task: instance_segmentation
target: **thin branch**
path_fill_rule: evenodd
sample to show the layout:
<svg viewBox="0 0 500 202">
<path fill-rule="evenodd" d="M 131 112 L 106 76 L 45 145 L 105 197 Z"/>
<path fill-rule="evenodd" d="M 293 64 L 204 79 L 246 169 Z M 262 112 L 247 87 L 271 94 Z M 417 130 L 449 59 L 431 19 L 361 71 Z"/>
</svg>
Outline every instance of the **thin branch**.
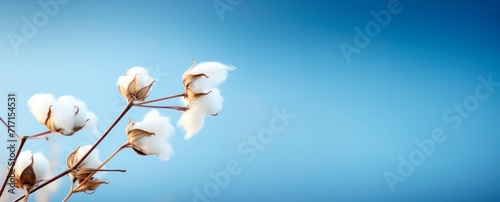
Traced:
<svg viewBox="0 0 500 202">
<path fill-rule="evenodd" d="M 126 170 L 122 169 L 85 169 L 87 170 L 95 172 L 126 172 Z"/>
<path fill-rule="evenodd" d="M 139 107 L 149 108 L 164 109 L 172 109 L 181 111 L 185 111 L 189 109 L 188 107 L 174 106 L 156 106 L 146 105 L 138 104 L 134 104 L 134 106 Z"/>
<path fill-rule="evenodd" d="M 18 135 L 17 134 L 13 129 L 11 129 L 9 125 L 0 117 L 0 121 L 6 126 L 8 130 L 13 132 L 14 135 L 19 139 L 20 139 L 22 138 Z M 0 195 L 1 197 L 1 192 Z"/>
<path fill-rule="evenodd" d="M 34 138 L 46 135 L 51 133 L 53 132 L 49 130 L 41 133 L 40 133 L 29 136 L 28 138 Z"/>
<path fill-rule="evenodd" d="M 68 194 L 63 200 L 63 202 L 66 202 L 71 196 L 74 192 L 73 191 L 75 181 L 76 183 L 76 178 L 74 178 L 70 176 L 72 182 L 71 185 L 70 190 Z"/>
<path fill-rule="evenodd" d="M 157 102 L 170 99 L 174 98 L 179 97 L 185 96 L 185 93 L 181 93 L 183 94 L 172 95 L 174 96 L 169 96 L 162 98 L 146 101 L 135 103 L 140 105 L 144 104 L 147 104 L 155 102 Z"/>
<path fill-rule="evenodd" d="M 30 193 L 36 192 L 38 190 L 42 188 L 56 180 L 66 175 L 79 166 L 90 154 L 102 141 L 123 117 L 132 107 L 133 105 L 133 101 L 131 100 L 116 119 L 96 142 L 74 166 L 60 173 L 52 178 L 37 186 L 30 190 Z M 24 198 L 24 196 L 21 196 L 15 200 L 16 202 Z"/>
</svg>

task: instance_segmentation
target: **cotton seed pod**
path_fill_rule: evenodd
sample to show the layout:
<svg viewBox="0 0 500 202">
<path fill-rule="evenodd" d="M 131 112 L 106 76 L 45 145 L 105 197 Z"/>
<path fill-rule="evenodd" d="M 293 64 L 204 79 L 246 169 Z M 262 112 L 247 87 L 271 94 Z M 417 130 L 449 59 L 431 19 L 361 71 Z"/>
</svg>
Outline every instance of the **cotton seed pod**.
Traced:
<svg viewBox="0 0 500 202">
<path fill-rule="evenodd" d="M 81 164 L 74 170 L 70 173 L 78 182 L 79 184 L 78 188 L 73 191 L 78 192 L 86 192 L 84 193 L 90 194 L 94 192 L 100 185 L 105 184 L 109 184 L 106 181 L 97 179 L 95 177 L 91 176 L 89 180 L 84 183 L 85 184 L 80 185 L 85 179 L 94 173 L 95 169 L 85 168 L 85 162 Z M 80 148 L 79 146 L 75 151 L 70 154 L 67 159 L 67 164 L 68 168 L 70 168 L 74 166 L 78 161 L 78 152 Z"/>
<path fill-rule="evenodd" d="M 49 170 L 49 164 L 47 160 L 41 153 L 37 153 L 33 155 L 30 150 L 22 152 L 19 156 L 14 167 L 14 185 L 16 188 L 25 189 L 33 186 L 44 180 L 43 179 Z"/>
<path fill-rule="evenodd" d="M 191 102 L 196 100 L 200 97 L 208 94 L 211 92 L 201 93 L 197 93 L 193 92 L 191 88 L 190 89 L 190 84 L 194 81 L 202 77 L 210 78 L 205 74 L 204 73 L 196 74 L 192 74 L 190 73 L 192 69 L 196 66 L 196 61 L 197 60 L 193 59 L 193 63 L 191 67 L 190 67 L 184 72 L 182 76 L 182 80 L 185 90 L 185 99 L 189 100 Z"/>
<path fill-rule="evenodd" d="M 148 137 L 156 134 L 140 129 L 132 129 L 135 123 L 132 122 L 130 118 L 129 121 L 129 122 L 126 127 L 126 132 L 128 139 L 129 144 L 130 142 L 131 147 L 137 154 L 142 155 L 149 155 L 146 153 L 139 147 L 135 144 L 135 141 L 143 137 Z"/>
<path fill-rule="evenodd" d="M 55 122 L 54 122 L 52 114 L 53 114 L 52 108 L 52 104 L 49 108 L 47 115 L 47 117 L 44 123 L 45 126 L 51 131 L 57 133 L 59 133 L 66 136 L 70 136 L 82 129 L 85 125 L 90 119 L 86 119 L 86 121 L 82 124 L 84 125 L 74 125 L 72 130 L 68 131 L 64 130 L 64 128 L 59 128 L 55 126 Z M 74 117 L 77 117 L 79 113 L 79 107 L 75 106 L 74 105 L 75 110 Z"/>
<path fill-rule="evenodd" d="M 146 69 L 139 67 L 133 67 L 127 71 L 127 73 L 119 77 L 118 82 L 118 86 L 120 94 L 125 97 L 129 101 L 142 101 L 146 99 L 149 95 L 151 88 L 155 81 L 152 77 L 150 77 Z"/>
</svg>

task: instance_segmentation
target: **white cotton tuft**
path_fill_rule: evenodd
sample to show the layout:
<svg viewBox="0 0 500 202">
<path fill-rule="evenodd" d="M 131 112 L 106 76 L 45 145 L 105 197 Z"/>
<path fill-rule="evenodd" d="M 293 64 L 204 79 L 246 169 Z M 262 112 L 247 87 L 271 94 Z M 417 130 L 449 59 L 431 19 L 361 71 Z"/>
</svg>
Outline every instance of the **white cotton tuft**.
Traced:
<svg viewBox="0 0 500 202">
<path fill-rule="evenodd" d="M 195 93 L 205 93 L 209 89 L 214 88 L 218 86 L 227 79 L 228 71 L 232 71 L 236 68 L 232 66 L 228 66 L 218 62 L 204 62 L 197 65 L 187 73 L 195 75 L 200 74 L 204 74 L 208 76 L 208 78 L 204 77 L 205 76 L 200 77 L 192 82 L 189 87 Z"/>
<path fill-rule="evenodd" d="M 186 131 L 185 139 L 189 139 L 192 137 L 202 129 L 204 124 L 205 115 L 215 115 L 222 109 L 223 99 L 220 92 L 217 88 L 209 89 L 209 91 L 213 91 L 206 95 L 200 97 L 196 100 L 189 103 L 187 100 L 183 99 L 183 102 L 190 108 L 182 114 L 181 117 L 177 123 L 177 127 L 181 127 Z"/>
<path fill-rule="evenodd" d="M 83 126 L 85 127 L 82 129 L 89 129 L 93 130 L 96 128 L 98 119 L 96 115 L 88 110 L 84 102 L 72 96 L 61 96 L 56 100 L 52 94 L 45 94 L 39 93 L 34 95 L 29 99 L 28 104 L 34 116 L 40 123 L 44 124 L 48 114 L 49 108 L 51 112 L 51 118 L 55 128 L 62 128 L 64 134 L 70 134 L 74 133 L 73 129 Z"/>
<path fill-rule="evenodd" d="M 102 163 L 102 162 L 99 157 L 99 151 L 96 147 L 82 163 L 81 166 L 83 168 L 97 169 Z M 78 161 L 89 151 L 92 146 L 93 145 L 85 145 L 87 146 L 82 146 L 78 148 L 76 159 Z M 105 177 L 105 172 L 95 172 L 97 173 L 93 176 L 99 179 L 101 179 Z M 104 165 L 101 169 L 105 169 Z"/>
<path fill-rule="evenodd" d="M 189 139 L 194 136 L 194 135 L 200 131 L 204 124 L 205 114 L 201 111 L 200 110 L 195 108 L 191 108 L 183 113 L 180 118 L 177 124 L 178 127 L 182 127 L 186 133 L 184 137 L 184 139 Z"/>
<path fill-rule="evenodd" d="M 33 155 L 34 163 L 34 171 L 37 178 L 37 180 L 44 180 L 47 175 L 49 171 L 50 167 L 49 163 L 47 159 L 41 152 L 38 152 Z"/>
<path fill-rule="evenodd" d="M 48 172 L 50 167 L 48 161 L 42 153 L 38 152 L 34 154 L 32 154 L 31 150 L 27 150 L 20 153 L 15 166 L 14 167 L 16 176 L 20 176 L 25 169 L 32 163 L 32 159 L 31 159 L 33 156 L 33 169 L 35 173 L 36 178 L 37 182 L 39 180 L 43 180 L 46 176 Z"/>
<path fill-rule="evenodd" d="M 220 90 L 216 88 L 212 88 L 214 89 L 209 89 L 210 93 L 206 95 L 200 97 L 196 100 L 190 103 L 188 107 L 200 108 L 198 109 L 208 115 L 211 115 L 216 114 L 222 109 L 223 105 L 223 98 L 220 93 Z"/>
<path fill-rule="evenodd" d="M 129 69 L 128 70 L 125 75 L 120 76 L 118 79 L 117 85 L 121 86 L 125 89 L 127 89 L 131 81 L 136 77 L 138 84 L 138 89 L 140 89 L 151 84 L 154 80 L 149 74 L 147 70 L 147 69 L 140 67 L 133 67 Z"/>
<path fill-rule="evenodd" d="M 174 128 L 170 122 L 170 118 L 165 116 L 161 116 L 158 110 L 152 110 L 146 114 L 142 122 L 135 122 L 133 129 L 140 129 L 156 134 L 154 135 L 140 138 L 135 141 L 134 144 L 141 149 L 144 153 L 149 154 L 157 155 L 162 161 L 169 160 L 173 154 L 173 150 L 171 146 L 168 141 L 169 137 L 173 134 Z"/>
<path fill-rule="evenodd" d="M 34 95 L 28 100 L 28 104 L 32 113 L 39 122 L 43 124 L 46 120 L 49 108 L 49 106 L 53 105 L 56 101 L 55 96 L 51 94 L 38 93 Z"/>
</svg>

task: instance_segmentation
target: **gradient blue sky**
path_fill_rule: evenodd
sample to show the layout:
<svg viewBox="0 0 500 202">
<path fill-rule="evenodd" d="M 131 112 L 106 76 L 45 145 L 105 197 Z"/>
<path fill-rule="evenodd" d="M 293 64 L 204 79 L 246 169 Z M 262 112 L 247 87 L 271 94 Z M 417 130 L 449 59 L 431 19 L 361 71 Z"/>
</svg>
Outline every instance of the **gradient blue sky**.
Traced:
<svg viewBox="0 0 500 202">
<path fill-rule="evenodd" d="M 94 195 L 76 194 L 69 201 L 109 200 L 138 201 L 193 201 L 194 188 L 202 190 L 207 183 L 213 182 L 208 173 L 224 170 L 228 161 L 236 160 L 243 170 L 210 201 L 494 201 L 500 199 L 500 124 L 500 91 L 491 92 L 490 98 L 479 101 L 479 106 L 455 131 L 443 118 L 443 113 L 473 94 L 480 83 L 477 77 L 492 75 L 493 81 L 500 81 L 499 1 L 400 1 L 403 11 L 392 16 L 391 22 L 372 38 L 370 44 L 347 62 L 339 46 L 341 42 L 353 44 L 355 26 L 362 27 L 374 20 L 369 11 L 387 9 L 388 1 L 243 1 L 220 19 L 211 1 L 73 1 L 61 6 L 59 12 L 15 53 L 7 36 L 10 32 L 21 34 L 23 16 L 31 19 L 34 14 L 42 10 L 36 1 L 0 1 L 0 65 L 3 83 L 0 92 L 0 116 L 6 117 L 6 93 L 14 90 L 18 96 L 18 133 L 31 134 L 46 130 L 30 113 L 27 103 L 28 98 L 38 92 L 75 96 L 85 101 L 90 109 L 100 117 L 99 130 L 104 130 L 125 104 L 116 87 L 116 79 L 125 72 L 127 67 L 138 66 L 149 68 L 158 81 L 153 88 L 151 99 L 182 92 L 181 76 L 194 57 L 199 61 L 217 61 L 237 67 L 220 88 L 225 99 L 224 108 L 218 117 L 209 117 L 203 130 L 189 141 L 183 140 L 183 132 L 178 127 L 171 142 L 175 153 L 170 161 L 164 162 L 153 156 L 141 157 L 130 151 L 121 152 L 107 167 L 127 169 L 127 173 L 109 173 L 106 180 L 111 184 L 101 186 Z M 405 158 L 418 148 L 413 141 L 429 138 L 434 128 L 443 128 L 447 137 L 423 163 L 392 192 L 383 176 L 386 171 L 397 173 L 399 155 Z M 240 144 L 266 127 L 274 116 L 273 109 L 284 109 L 296 116 L 250 163 L 237 149 Z M 67 155 L 77 146 L 95 141 L 90 133 L 82 132 L 70 137 L 54 137 L 49 141 L 29 141 L 27 148 L 49 154 L 50 147 L 62 143 L 57 158 L 64 164 Z M 103 159 L 126 140 L 124 129 L 126 121 L 122 121 L 99 148 Z M 69 188 L 69 178 L 62 178 L 60 189 L 51 200 L 60 202 Z M 126 117 L 141 121 L 147 110 L 133 109 Z M 161 111 L 176 123 L 180 114 L 175 111 Z M 4 165 L 8 153 L 2 148 L 0 160 Z M 2 131 L 0 141 L 5 142 L 6 133 Z M 174 100 L 168 104 L 180 104 Z"/>
</svg>

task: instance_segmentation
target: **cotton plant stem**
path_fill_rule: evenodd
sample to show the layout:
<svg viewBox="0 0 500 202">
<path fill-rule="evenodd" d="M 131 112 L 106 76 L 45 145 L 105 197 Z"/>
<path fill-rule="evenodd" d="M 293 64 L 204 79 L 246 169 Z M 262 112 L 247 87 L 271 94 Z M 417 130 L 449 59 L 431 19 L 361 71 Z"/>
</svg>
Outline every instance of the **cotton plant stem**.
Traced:
<svg viewBox="0 0 500 202">
<path fill-rule="evenodd" d="M 30 194 L 29 191 L 31 186 L 27 185 L 23 185 L 23 188 L 26 192 L 24 196 L 25 196 L 23 201 L 26 202 L 28 202 L 29 194 Z"/>
<path fill-rule="evenodd" d="M 0 198 L 3 193 L 11 173 L 13 172 L 15 164 L 24 145 L 27 139 L 27 136 L 23 136 L 21 139 L 20 143 L 18 147 L 12 164 L 9 169 L 9 171 L 5 177 L 4 182 L 3 180 L 2 186 L 0 192 Z"/>
<path fill-rule="evenodd" d="M 134 104 L 134 106 L 148 108 L 165 109 L 172 109 L 180 111 L 185 111 L 189 109 L 190 108 L 178 106 L 156 106 L 146 105 L 138 104 Z"/>
<path fill-rule="evenodd" d="M 74 166 L 60 173 L 52 178 L 37 186 L 30 190 L 30 193 L 36 192 L 38 190 L 42 188 L 56 180 L 68 174 L 80 165 L 90 154 L 102 141 L 116 125 L 131 108 L 132 108 L 133 104 L 133 100 L 131 100 L 116 119 L 115 120 L 102 135 L 85 154 Z M 24 198 L 24 196 L 21 196 L 15 200 L 16 202 Z"/>
<path fill-rule="evenodd" d="M 63 202 L 66 202 L 71 196 L 74 192 L 73 193 L 74 187 L 74 183 L 76 182 L 76 178 L 74 178 L 70 177 L 72 178 L 71 181 L 72 182 L 71 185 L 70 190 L 68 194 L 63 200 Z"/>
<path fill-rule="evenodd" d="M 84 184 L 90 180 L 97 171 L 107 171 L 105 170 L 99 170 L 106 164 L 115 156 L 123 149 L 129 147 L 129 142 L 127 142 L 121 146 L 113 153 L 100 165 L 89 175 L 81 182 L 79 182 L 78 186 L 74 189 L 77 189 L 81 187 Z M 107 170 L 110 171 L 119 171 L 123 172 L 123 170 Z"/>
<path fill-rule="evenodd" d="M 40 133 L 29 136 L 27 137 L 30 139 L 34 139 L 39 137 L 44 136 L 53 132 L 49 130 L 50 131 L 47 131 Z M 47 139 L 49 138 L 45 137 L 46 140 L 49 140 Z"/>
<path fill-rule="evenodd" d="M 170 99 L 174 98 L 179 97 L 185 96 L 185 93 L 181 93 L 183 94 L 180 94 L 169 96 L 162 98 L 146 101 L 136 103 L 140 105 L 144 104 L 147 104 L 155 102 L 157 102 Z"/>
</svg>

